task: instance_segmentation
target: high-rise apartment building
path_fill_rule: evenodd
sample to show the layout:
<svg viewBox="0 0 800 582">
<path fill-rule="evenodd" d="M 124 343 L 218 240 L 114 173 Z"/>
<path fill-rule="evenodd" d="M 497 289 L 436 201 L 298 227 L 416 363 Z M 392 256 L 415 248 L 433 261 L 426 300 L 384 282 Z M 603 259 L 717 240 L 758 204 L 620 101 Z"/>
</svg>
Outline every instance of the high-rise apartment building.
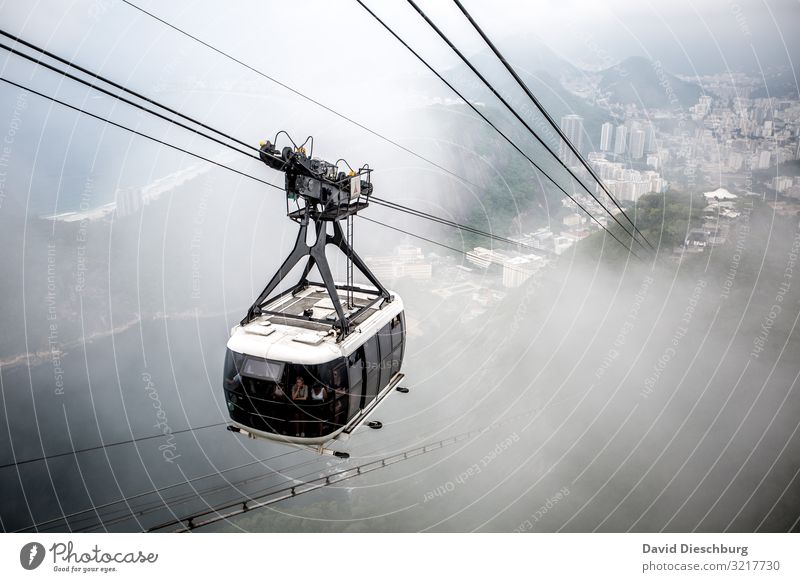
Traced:
<svg viewBox="0 0 800 582">
<path fill-rule="evenodd" d="M 623 125 L 619 125 L 616 129 L 615 135 L 614 148 L 614 154 L 624 154 L 626 150 L 627 146 L 627 128 Z"/>
<path fill-rule="evenodd" d="M 612 123 L 607 122 L 602 125 L 601 131 L 600 148 L 601 151 L 611 151 L 614 131 L 614 127 Z"/>
<path fill-rule="evenodd" d="M 561 129 L 569 140 L 579 152 L 581 150 L 583 129 L 583 118 L 574 114 L 561 117 Z M 559 152 L 560 158 L 569 166 L 576 166 L 579 162 L 567 143 L 562 140 Z"/>
</svg>

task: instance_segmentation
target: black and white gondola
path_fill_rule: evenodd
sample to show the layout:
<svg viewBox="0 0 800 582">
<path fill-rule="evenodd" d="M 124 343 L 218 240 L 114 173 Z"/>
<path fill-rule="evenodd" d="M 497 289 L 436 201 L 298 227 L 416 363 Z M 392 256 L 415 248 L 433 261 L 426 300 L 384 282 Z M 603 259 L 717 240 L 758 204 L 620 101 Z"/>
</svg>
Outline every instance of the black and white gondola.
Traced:
<svg viewBox="0 0 800 582">
<path fill-rule="evenodd" d="M 333 164 L 308 157 L 303 147 L 285 148 L 279 153 L 269 141 L 261 144 L 260 157 L 268 166 L 286 173 L 287 216 L 300 225 L 294 249 L 236 327 L 232 329 L 225 358 L 223 386 L 231 421 L 228 429 L 255 438 L 261 437 L 313 448 L 320 452 L 346 457 L 347 453 L 326 449 L 325 442 L 345 438 L 366 421 L 404 377 L 400 370 L 405 348 L 406 326 L 402 298 L 383 287 L 352 247 L 352 216 L 367 207 L 372 189 L 368 167 L 344 174 Z M 334 245 L 347 257 L 347 282 L 342 284 L 335 283 L 325 254 L 328 245 Z M 275 296 L 270 297 L 293 268 L 304 259 L 306 263 L 299 281 Z M 353 278 L 356 268 L 371 284 L 355 284 Z M 321 283 L 307 280 L 314 266 L 321 277 Z M 312 224 L 316 240 L 310 244 L 306 241 Z M 340 221 L 347 221 L 347 236 L 343 231 Z"/>
</svg>

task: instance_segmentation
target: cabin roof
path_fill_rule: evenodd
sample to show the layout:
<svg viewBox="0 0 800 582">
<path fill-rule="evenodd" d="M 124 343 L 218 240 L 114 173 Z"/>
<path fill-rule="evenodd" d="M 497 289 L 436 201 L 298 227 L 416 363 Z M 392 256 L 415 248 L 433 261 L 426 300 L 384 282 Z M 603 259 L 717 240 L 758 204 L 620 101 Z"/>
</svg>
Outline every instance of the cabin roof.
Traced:
<svg viewBox="0 0 800 582">
<path fill-rule="evenodd" d="M 364 310 L 351 321 L 355 329 L 341 342 L 337 342 L 335 328 L 336 314 L 331 300 L 326 291 L 317 287 L 309 287 L 294 295 L 279 296 L 263 309 L 274 313 L 263 314 L 244 326 L 238 325 L 232 328 L 228 348 L 236 352 L 272 360 L 289 361 L 301 364 L 319 364 L 350 353 L 394 317 L 403 310 L 402 300 L 392 292 L 393 301 L 376 304 Z M 369 304 L 376 296 L 356 291 L 354 295 L 354 309 L 345 309 L 345 313 L 351 313 Z M 303 316 L 306 309 L 312 309 L 314 319 L 323 320 L 330 318 L 331 324 L 292 318 L 286 316 Z M 345 296 L 339 295 L 344 307 Z"/>
</svg>

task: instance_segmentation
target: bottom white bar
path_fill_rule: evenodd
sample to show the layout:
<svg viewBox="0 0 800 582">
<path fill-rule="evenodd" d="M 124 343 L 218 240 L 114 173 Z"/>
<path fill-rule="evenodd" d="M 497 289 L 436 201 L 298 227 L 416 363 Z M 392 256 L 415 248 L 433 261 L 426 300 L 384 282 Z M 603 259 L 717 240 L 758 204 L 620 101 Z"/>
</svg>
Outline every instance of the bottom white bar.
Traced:
<svg viewBox="0 0 800 582">
<path fill-rule="evenodd" d="M 219 580 L 253 576 L 260 580 L 291 579 L 315 579 L 394 580 L 410 575 L 465 580 L 546 580 L 550 579 L 633 580 L 800 580 L 800 536 L 786 534 L 419 534 L 195 534 L 148 535 L 134 534 L 6 534 L 0 537 L 0 567 L 6 580 L 38 580 L 92 577 L 119 580 L 163 579 L 195 575 L 207 580 L 217 576 Z"/>
</svg>

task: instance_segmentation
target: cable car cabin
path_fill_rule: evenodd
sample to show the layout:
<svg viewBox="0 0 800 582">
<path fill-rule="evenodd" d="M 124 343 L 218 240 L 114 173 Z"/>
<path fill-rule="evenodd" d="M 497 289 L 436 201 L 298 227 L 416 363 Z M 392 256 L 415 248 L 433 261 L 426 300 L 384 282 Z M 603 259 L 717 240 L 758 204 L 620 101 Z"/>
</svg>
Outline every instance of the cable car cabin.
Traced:
<svg viewBox="0 0 800 582">
<path fill-rule="evenodd" d="M 400 380 L 405 340 L 405 322 L 402 300 L 392 293 L 392 301 L 375 302 L 375 291 L 370 287 L 370 293 L 353 292 L 352 330 L 343 341 L 337 342 L 333 326 L 317 321 L 337 319 L 332 302 L 324 287 L 310 286 L 296 293 L 279 296 L 264 307 L 265 312 L 246 324 L 234 327 L 228 342 L 224 368 L 224 388 L 227 406 L 234 426 L 256 436 L 306 445 L 319 445 L 359 426 Z"/>
</svg>

